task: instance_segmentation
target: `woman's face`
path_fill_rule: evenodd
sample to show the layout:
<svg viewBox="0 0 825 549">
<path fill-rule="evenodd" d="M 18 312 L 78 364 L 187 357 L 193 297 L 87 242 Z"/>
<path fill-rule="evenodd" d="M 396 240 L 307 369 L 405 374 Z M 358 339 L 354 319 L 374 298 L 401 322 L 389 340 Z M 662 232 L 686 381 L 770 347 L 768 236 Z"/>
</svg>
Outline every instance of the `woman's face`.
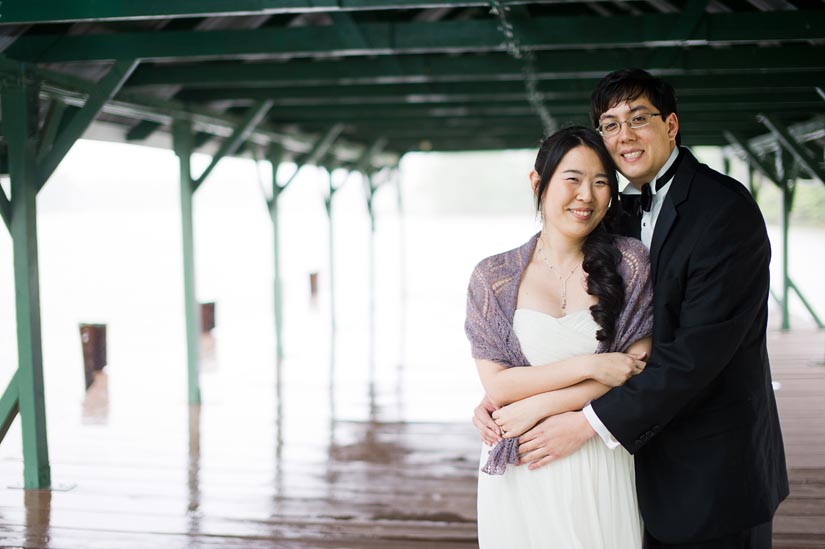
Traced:
<svg viewBox="0 0 825 549">
<path fill-rule="evenodd" d="M 564 156 L 551 177 L 542 201 L 542 216 L 546 228 L 553 228 L 566 237 L 577 240 L 583 239 L 598 226 L 606 214 L 611 198 L 611 191 L 607 173 L 596 153 L 588 147 L 581 145 L 572 149 Z"/>
</svg>

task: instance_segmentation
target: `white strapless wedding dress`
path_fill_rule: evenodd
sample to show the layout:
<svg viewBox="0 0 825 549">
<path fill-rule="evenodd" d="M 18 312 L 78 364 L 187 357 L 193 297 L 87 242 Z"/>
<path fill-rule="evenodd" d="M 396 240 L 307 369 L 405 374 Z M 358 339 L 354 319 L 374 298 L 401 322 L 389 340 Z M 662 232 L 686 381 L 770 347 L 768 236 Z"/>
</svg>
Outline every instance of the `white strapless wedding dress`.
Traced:
<svg viewBox="0 0 825 549">
<path fill-rule="evenodd" d="M 636 500 L 633 457 L 622 447 L 610 450 L 597 435 L 574 454 L 533 471 L 521 466 L 508 465 L 504 475 L 493 476 L 480 472 L 478 486 L 478 525 L 480 549 L 632 549 L 641 548 L 643 527 Z M 587 309 L 559 318 L 528 309 L 519 309 L 515 311 L 514 328 L 524 354 L 531 364 L 545 364 L 575 355 L 594 353 L 597 343 L 595 336 L 598 326 Z M 483 444 L 480 466 L 485 465 L 490 448 Z"/>
</svg>

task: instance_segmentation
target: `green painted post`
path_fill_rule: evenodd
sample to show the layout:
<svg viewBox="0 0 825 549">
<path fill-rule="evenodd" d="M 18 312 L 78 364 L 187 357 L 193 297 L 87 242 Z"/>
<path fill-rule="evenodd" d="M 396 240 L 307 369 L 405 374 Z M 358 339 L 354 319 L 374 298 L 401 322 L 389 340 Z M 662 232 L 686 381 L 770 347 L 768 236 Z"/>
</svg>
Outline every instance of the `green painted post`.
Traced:
<svg viewBox="0 0 825 549">
<path fill-rule="evenodd" d="M 188 400 L 190 404 L 199 404 L 201 400 L 199 377 L 199 351 L 200 321 L 196 297 L 193 224 L 193 205 L 194 183 L 191 171 L 191 158 L 193 147 L 192 124 L 187 120 L 175 120 L 172 125 L 174 151 L 179 158 L 180 174 L 180 197 L 182 228 L 182 245 L 184 284 L 184 299 L 187 341 L 188 389 Z"/>
<path fill-rule="evenodd" d="M 15 371 L 8 385 L 0 398 L 0 444 L 4 438 L 13 421 L 19 412 L 19 394 L 17 378 L 18 374 Z"/>
<path fill-rule="evenodd" d="M 783 282 L 782 289 L 782 319 L 781 328 L 784 332 L 790 329 L 790 324 L 788 302 L 791 284 L 789 276 L 789 252 L 788 248 L 789 242 L 789 231 L 790 215 L 793 205 L 793 199 L 795 191 L 795 181 L 786 177 L 783 178 L 782 195 L 782 275 Z"/>
<path fill-rule="evenodd" d="M 23 443 L 24 473 L 24 487 L 28 489 L 49 489 L 51 482 L 47 438 L 42 357 L 36 217 L 36 195 L 39 184 L 36 171 L 36 150 L 38 99 L 38 87 L 24 74 L 21 78 L 5 82 L 2 93 L 2 115 L 4 136 L 7 143 L 11 184 L 11 217 L 10 230 L 13 243 L 13 257 L 15 284 L 18 361 L 17 379 Z"/>
<path fill-rule="evenodd" d="M 756 175 L 756 170 L 748 163 L 748 181 L 749 189 L 751 193 L 755 200 L 758 200 L 759 194 L 760 189 L 761 191 L 761 181 L 757 182 Z"/>
<path fill-rule="evenodd" d="M 333 170 L 331 167 L 328 172 L 328 194 L 325 198 L 325 207 L 328 218 L 328 244 L 329 248 L 328 265 L 329 290 L 331 339 L 334 340 L 336 329 L 335 311 L 334 272 L 334 231 L 332 211 L 332 201 L 336 190 L 333 184 Z"/>
<path fill-rule="evenodd" d="M 399 352 L 403 361 L 406 343 L 406 317 L 407 295 L 406 262 L 406 247 L 404 205 L 401 181 L 400 170 L 394 167 L 391 177 L 396 190 L 396 203 L 398 219 L 398 250 L 399 272 L 399 286 L 401 317 L 401 321 L 399 329 L 401 335 Z"/>
<path fill-rule="evenodd" d="M 272 197 L 268 204 L 273 230 L 274 276 L 273 287 L 275 327 L 276 345 L 276 355 L 279 360 L 283 357 L 283 306 L 280 261 L 279 210 L 279 201 L 280 193 L 285 189 L 278 185 L 277 173 L 283 154 L 283 148 L 279 146 L 272 146 L 267 154 L 272 170 Z"/>
<path fill-rule="evenodd" d="M 376 189 L 373 183 L 372 174 L 364 173 L 363 182 L 366 200 L 367 212 L 370 220 L 368 246 L 368 323 L 369 345 L 369 370 L 370 390 L 369 399 L 371 412 L 374 408 L 375 366 L 375 278 L 375 235 L 376 225 L 373 204 Z"/>
</svg>

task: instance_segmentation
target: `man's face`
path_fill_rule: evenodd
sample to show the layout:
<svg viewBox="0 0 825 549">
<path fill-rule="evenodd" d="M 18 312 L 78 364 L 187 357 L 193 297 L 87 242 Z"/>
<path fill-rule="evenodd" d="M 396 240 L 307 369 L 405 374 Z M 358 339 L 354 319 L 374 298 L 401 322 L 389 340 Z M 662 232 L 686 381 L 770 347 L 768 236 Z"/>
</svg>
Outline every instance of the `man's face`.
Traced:
<svg viewBox="0 0 825 549">
<path fill-rule="evenodd" d="M 673 112 L 665 118 L 658 116 L 650 117 L 649 124 L 641 128 L 633 129 L 626 122 L 639 113 L 655 113 L 659 112 L 644 95 L 632 101 L 621 103 L 605 111 L 600 118 L 600 124 L 613 121 L 622 123 L 619 132 L 615 135 L 603 137 L 605 144 L 616 164 L 618 169 L 635 187 L 639 188 L 646 183 L 650 183 L 667 160 L 675 146 L 675 141 L 679 126 L 677 115 Z"/>
</svg>

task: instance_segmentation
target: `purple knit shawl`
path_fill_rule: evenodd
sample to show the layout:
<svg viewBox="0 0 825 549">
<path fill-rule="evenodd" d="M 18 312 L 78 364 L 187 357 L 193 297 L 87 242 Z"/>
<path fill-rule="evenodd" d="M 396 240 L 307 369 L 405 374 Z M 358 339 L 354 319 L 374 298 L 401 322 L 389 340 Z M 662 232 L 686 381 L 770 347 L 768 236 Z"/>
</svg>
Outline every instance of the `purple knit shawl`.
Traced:
<svg viewBox="0 0 825 549">
<path fill-rule="evenodd" d="M 513 321 L 521 278 L 534 252 L 540 232 L 518 248 L 482 260 L 473 271 L 468 290 L 465 331 L 470 343 L 473 358 L 493 361 L 505 367 L 531 366 L 522 352 L 513 327 Z M 598 342 L 596 353 L 623 351 L 632 343 L 652 334 L 652 290 L 648 252 L 639 240 L 617 236 L 614 241 L 622 257 L 618 270 L 624 282 L 625 304 L 616 322 L 616 336 L 609 346 L 602 342 Z M 482 471 L 489 474 L 504 474 L 507 463 L 518 464 L 518 438 L 502 439 L 494 446 Z"/>
</svg>

